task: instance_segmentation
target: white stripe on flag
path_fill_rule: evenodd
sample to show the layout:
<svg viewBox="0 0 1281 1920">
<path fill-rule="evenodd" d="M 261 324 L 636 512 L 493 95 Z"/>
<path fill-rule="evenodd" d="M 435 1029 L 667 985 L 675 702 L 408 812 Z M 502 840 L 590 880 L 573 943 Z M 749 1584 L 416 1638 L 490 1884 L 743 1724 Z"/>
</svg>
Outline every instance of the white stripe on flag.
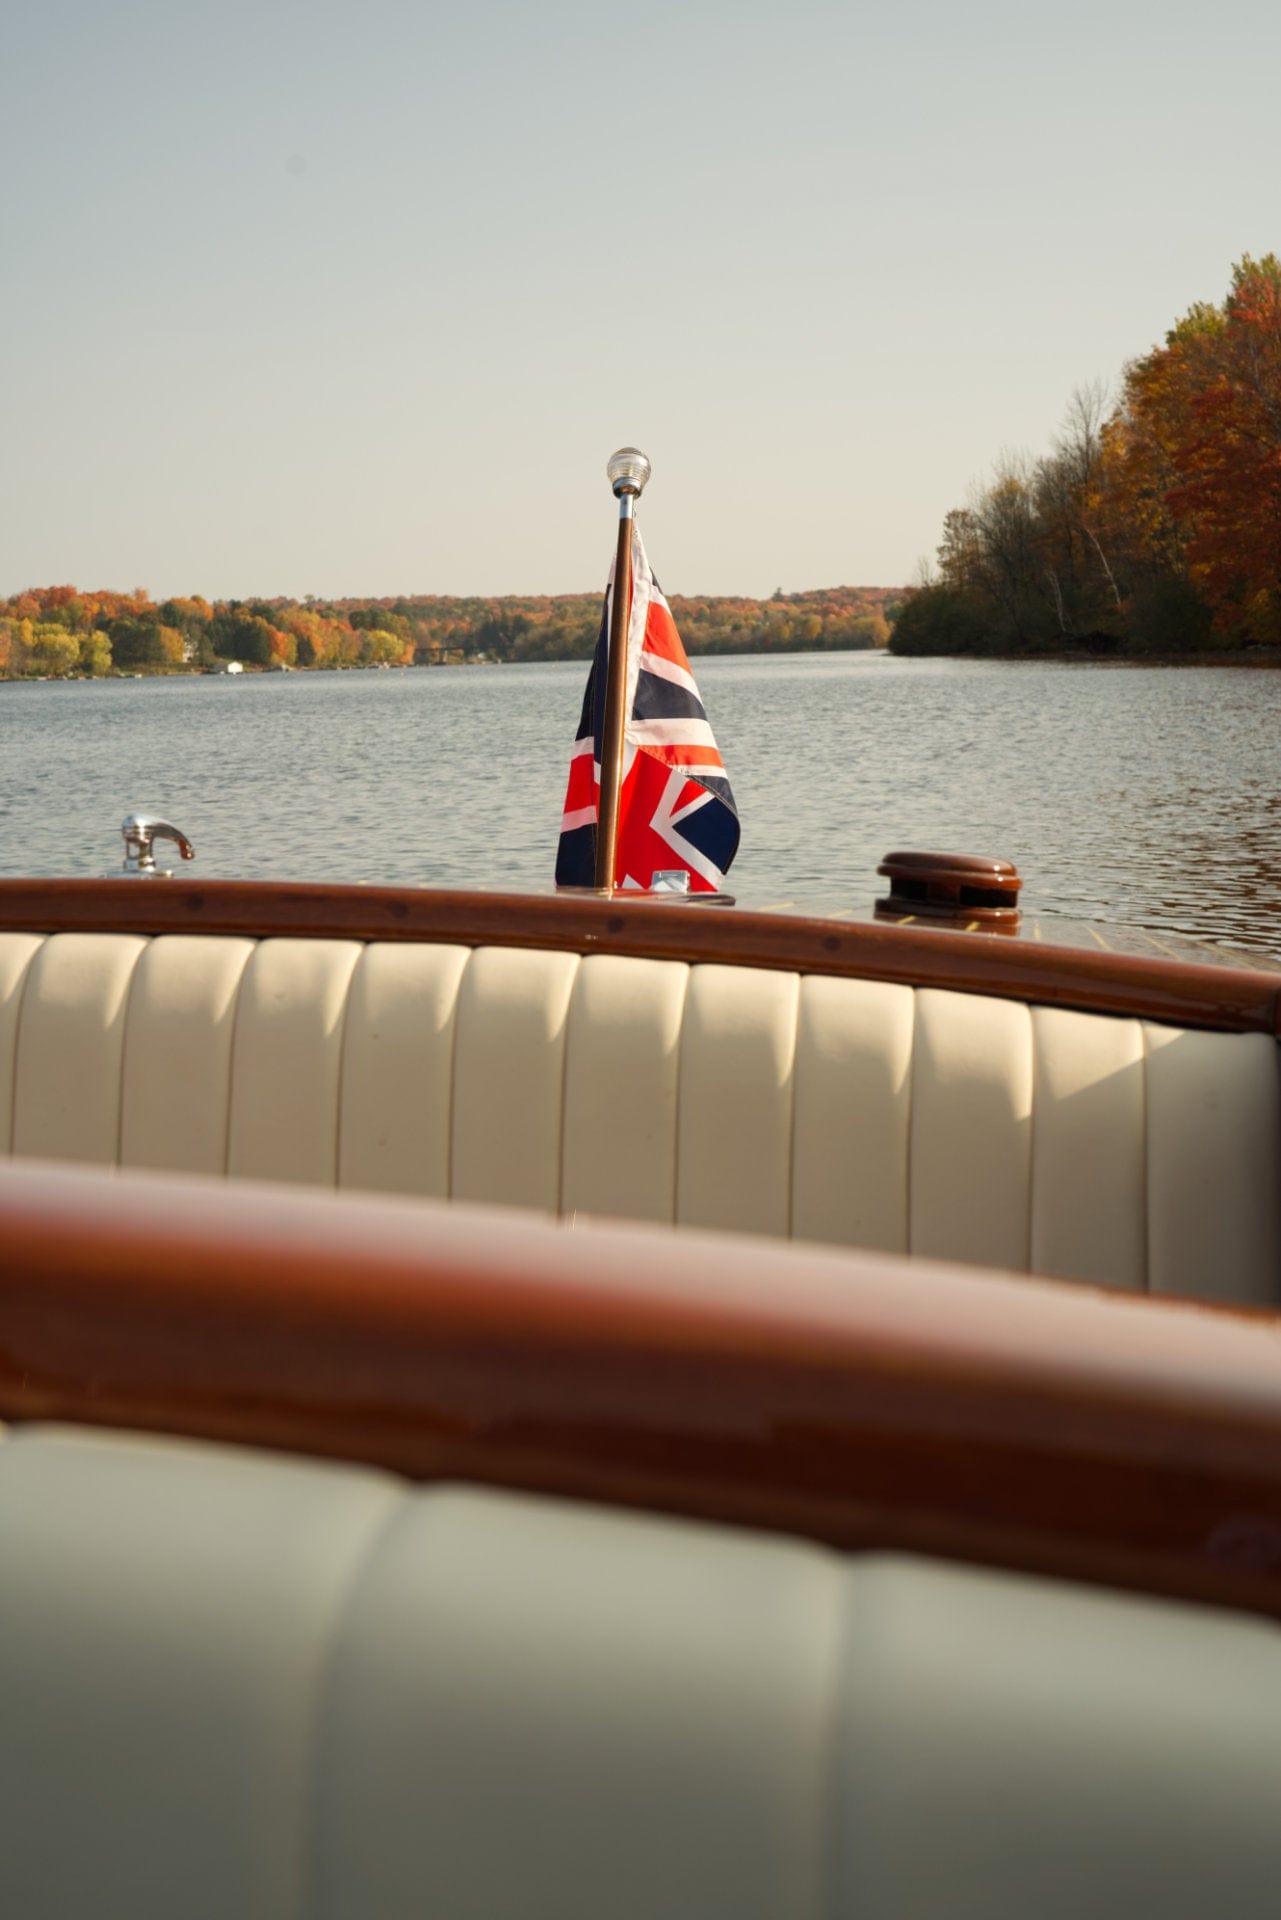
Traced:
<svg viewBox="0 0 1281 1920">
<path fill-rule="evenodd" d="M 693 697 L 701 701 L 697 686 L 691 673 L 681 668 L 666 657 L 645 650 L 641 656 L 641 669 L 679 686 Z"/>
<path fill-rule="evenodd" d="M 699 789 L 693 798 L 673 811 L 670 817 L 673 824 L 679 823 L 695 812 L 710 803 L 714 797 L 710 792 L 704 789 Z"/>
<path fill-rule="evenodd" d="M 634 526 L 632 540 L 632 600 L 627 638 L 627 686 L 625 714 L 629 720 L 635 708 L 641 657 L 653 584 L 652 572 L 649 567 L 639 529 Z M 610 615 L 612 624 L 612 598 Z"/>
<path fill-rule="evenodd" d="M 688 718 L 656 718 L 656 719 L 633 721 L 628 737 L 639 746 L 696 746 L 716 751 L 716 743 L 710 726 L 707 722 Z"/>
</svg>

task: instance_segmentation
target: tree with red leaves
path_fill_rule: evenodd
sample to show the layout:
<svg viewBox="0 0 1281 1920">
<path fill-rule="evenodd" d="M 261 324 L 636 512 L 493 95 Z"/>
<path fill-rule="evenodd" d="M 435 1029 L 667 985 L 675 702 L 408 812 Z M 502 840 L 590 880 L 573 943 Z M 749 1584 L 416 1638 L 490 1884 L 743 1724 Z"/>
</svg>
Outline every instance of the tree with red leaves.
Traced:
<svg viewBox="0 0 1281 1920">
<path fill-rule="evenodd" d="M 1216 629 L 1237 641 L 1281 644 L 1281 260 L 1271 253 L 1256 263 L 1248 255 L 1234 268 L 1232 289 L 1221 307 L 1199 304 L 1167 335 L 1166 345 L 1136 364 L 1127 375 L 1127 402 L 1164 454 L 1169 482 L 1162 500 L 1182 538 L 1188 578 L 1212 612 Z"/>
</svg>

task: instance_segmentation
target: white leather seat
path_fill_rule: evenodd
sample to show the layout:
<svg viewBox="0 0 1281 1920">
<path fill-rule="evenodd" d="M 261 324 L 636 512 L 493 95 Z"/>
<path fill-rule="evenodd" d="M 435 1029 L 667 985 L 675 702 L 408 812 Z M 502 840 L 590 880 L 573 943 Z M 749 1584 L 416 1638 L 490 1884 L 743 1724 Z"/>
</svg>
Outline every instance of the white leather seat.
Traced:
<svg viewBox="0 0 1281 1920">
<path fill-rule="evenodd" d="M 374 1472 L 206 1445 L 33 1426 L 0 1437 L 0 1913 L 31 1920 L 541 1920 L 905 1920 L 1125 1920 L 1151 1912 L 1170 1920 L 1272 1920 L 1281 1873 L 1281 1637 L 1270 1622 L 898 1556 L 847 1557 L 789 1539 L 496 1492 L 408 1485 Z"/>
<path fill-rule="evenodd" d="M 1158 1293 L 1281 1305 L 1281 1082 L 1277 1042 L 1264 1034 L 1211 1034 L 976 995 L 758 969 L 519 949 L 189 936 L 0 935 L 0 1150 L 80 1161 L 268 1178 L 605 1214 L 924 1254 Z"/>
</svg>

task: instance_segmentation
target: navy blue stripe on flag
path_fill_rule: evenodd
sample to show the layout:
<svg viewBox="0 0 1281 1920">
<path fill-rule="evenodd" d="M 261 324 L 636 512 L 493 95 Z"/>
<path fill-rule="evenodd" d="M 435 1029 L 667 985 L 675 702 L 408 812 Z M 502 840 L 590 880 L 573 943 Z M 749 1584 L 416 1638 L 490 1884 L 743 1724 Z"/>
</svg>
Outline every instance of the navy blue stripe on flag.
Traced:
<svg viewBox="0 0 1281 1920">
<path fill-rule="evenodd" d="M 601 621 L 592 664 L 585 692 L 576 741 L 593 740 L 593 758 L 599 761 L 603 732 L 607 674 L 609 599 L 608 591 L 603 601 Z M 597 829 L 595 824 L 589 823 L 561 833 L 558 841 L 555 874 L 555 885 L 591 887 L 595 886 L 596 843 Z"/>
<path fill-rule="evenodd" d="M 633 710 L 634 717 L 639 720 L 676 719 L 691 719 L 706 722 L 705 708 L 697 696 L 678 684 L 642 668 L 638 676 L 637 690 Z"/>
<path fill-rule="evenodd" d="M 598 760 L 603 733 L 608 649 L 609 597 L 607 592 L 602 608 L 601 621 L 584 698 L 576 740 L 593 737 Z"/>
<path fill-rule="evenodd" d="M 676 828 L 681 837 L 688 841 L 723 874 L 731 865 L 739 844 L 740 827 L 736 812 L 717 798 L 683 817 Z M 700 785 L 711 786 L 711 781 L 700 781 Z"/>
<path fill-rule="evenodd" d="M 736 809 L 731 787 L 727 777 L 699 769 L 690 768 L 688 772 L 689 777 L 711 793 L 723 804 L 736 813 Z"/>
<path fill-rule="evenodd" d="M 596 827 L 590 823 L 568 831 L 562 831 L 558 843 L 555 873 L 555 885 L 567 887 L 595 887 Z"/>
</svg>

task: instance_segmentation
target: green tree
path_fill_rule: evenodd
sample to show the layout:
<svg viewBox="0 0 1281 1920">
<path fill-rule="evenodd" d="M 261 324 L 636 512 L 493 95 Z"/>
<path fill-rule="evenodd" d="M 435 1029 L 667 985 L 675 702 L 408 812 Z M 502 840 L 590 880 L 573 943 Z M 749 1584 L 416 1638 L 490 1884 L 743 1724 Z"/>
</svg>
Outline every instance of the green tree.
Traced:
<svg viewBox="0 0 1281 1920">
<path fill-rule="evenodd" d="M 41 623 L 34 626 L 30 646 L 31 667 L 35 672 L 57 677 L 62 677 L 74 671 L 79 661 L 80 647 L 77 637 L 64 625 L 57 623 Z"/>
<path fill-rule="evenodd" d="M 80 671 L 96 678 L 110 673 L 113 662 L 111 644 L 107 633 L 99 628 L 80 637 L 78 666 Z"/>
<path fill-rule="evenodd" d="M 178 631 L 187 644 L 192 658 L 200 659 L 201 643 L 206 640 L 212 611 L 208 604 L 199 597 L 187 598 L 169 598 L 158 608 L 158 618 L 162 627 Z"/>
<path fill-rule="evenodd" d="M 974 592 L 939 584 L 919 589 L 903 608 L 891 634 L 889 650 L 898 655 L 973 654 L 994 651 L 989 616 L 983 600 Z"/>
<path fill-rule="evenodd" d="M 494 659 L 509 660 L 519 645 L 531 632 L 533 623 L 529 616 L 523 613 L 502 610 L 481 620 L 475 632 L 475 642 L 478 648 Z"/>
<path fill-rule="evenodd" d="M 406 641 L 394 632 L 377 629 L 372 629 L 365 632 L 361 650 L 363 664 L 375 665 L 380 664 L 399 665 L 405 656 Z"/>
<path fill-rule="evenodd" d="M 131 612 L 119 614 L 104 620 L 101 625 L 108 637 L 115 665 L 125 670 L 166 664 L 166 653 L 161 637 L 161 625 L 158 612 L 152 607 L 145 612 Z"/>
<path fill-rule="evenodd" d="M 272 662 L 271 628 L 266 620 L 236 602 L 216 610 L 210 623 L 209 636 L 217 656 L 265 667 Z"/>
</svg>

